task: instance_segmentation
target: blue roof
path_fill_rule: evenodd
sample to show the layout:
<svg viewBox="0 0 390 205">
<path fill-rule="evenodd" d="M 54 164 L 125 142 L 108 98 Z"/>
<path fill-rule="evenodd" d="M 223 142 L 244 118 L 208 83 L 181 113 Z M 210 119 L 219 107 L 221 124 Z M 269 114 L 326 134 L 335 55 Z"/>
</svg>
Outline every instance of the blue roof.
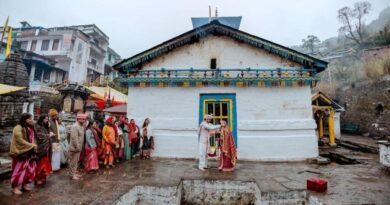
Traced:
<svg viewBox="0 0 390 205">
<path fill-rule="evenodd" d="M 242 17 L 243 16 L 239 16 L 237 17 L 212 17 L 210 21 L 217 20 L 222 24 L 236 29 L 239 29 Z M 193 26 L 194 29 L 201 26 L 205 25 L 209 23 L 209 18 L 207 17 L 193 17 L 191 18 Z"/>
</svg>

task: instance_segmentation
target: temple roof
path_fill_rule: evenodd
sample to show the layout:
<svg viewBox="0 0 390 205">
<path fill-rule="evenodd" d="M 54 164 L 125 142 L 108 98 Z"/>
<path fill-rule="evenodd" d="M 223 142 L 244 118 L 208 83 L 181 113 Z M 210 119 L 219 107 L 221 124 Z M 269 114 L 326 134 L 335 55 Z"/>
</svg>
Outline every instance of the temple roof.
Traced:
<svg viewBox="0 0 390 205">
<path fill-rule="evenodd" d="M 218 20 L 221 24 L 226 25 L 233 28 L 238 29 L 239 29 L 242 17 L 240 16 L 236 17 L 211 17 L 210 19 L 213 20 Z M 191 19 L 193 26 L 194 29 L 200 27 L 209 23 L 209 19 L 208 17 L 193 17 Z"/>
<path fill-rule="evenodd" d="M 153 59 L 180 47 L 198 42 L 201 38 L 205 38 L 209 35 L 221 35 L 229 37 L 237 41 L 245 43 L 258 48 L 258 49 L 262 49 L 279 56 L 287 59 L 301 65 L 305 68 L 314 68 L 318 72 L 325 70 L 328 64 L 327 62 L 278 44 L 256 36 L 250 34 L 220 23 L 217 19 L 207 24 L 199 27 L 198 27 L 180 35 L 142 52 L 131 57 L 123 60 L 112 67 L 116 68 L 120 72 L 125 72 L 129 69 L 140 68 L 142 64 L 151 61 Z"/>
<path fill-rule="evenodd" d="M 312 95 L 312 105 L 321 106 L 328 106 L 332 107 L 335 111 L 339 111 L 340 112 L 345 111 L 344 107 L 343 107 L 333 100 L 324 94 L 325 93 L 319 92 L 317 92 Z"/>
</svg>

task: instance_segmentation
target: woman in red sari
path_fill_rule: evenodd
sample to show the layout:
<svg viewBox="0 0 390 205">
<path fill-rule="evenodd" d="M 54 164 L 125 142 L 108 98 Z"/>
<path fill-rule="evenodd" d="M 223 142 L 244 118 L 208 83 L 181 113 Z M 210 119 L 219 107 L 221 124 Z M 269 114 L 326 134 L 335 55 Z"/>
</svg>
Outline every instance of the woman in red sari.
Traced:
<svg viewBox="0 0 390 205">
<path fill-rule="evenodd" d="M 87 172 L 97 171 L 99 168 L 98 158 L 97 145 L 96 139 L 98 139 L 98 134 L 96 130 L 94 129 L 97 127 L 97 123 L 95 121 L 91 120 L 90 120 L 87 127 L 86 126 L 85 143 L 85 148 L 84 146 L 85 152 L 85 158 L 83 159 L 84 163 L 84 168 L 85 168 Z"/>
<path fill-rule="evenodd" d="M 139 148 L 140 137 L 139 136 L 140 134 L 138 126 L 136 124 L 134 119 L 131 119 L 129 124 L 128 125 L 128 130 L 129 134 L 128 135 L 129 141 L 131 148 L 131 158 L 138 152 Z"/>
<path fill-rule="evenodd" d="M 19 124 L 13 130 L 10 148 L 10 155 L 12 158 L 12 164 L 11 185 L 13 189 L 12 192 L 17 195 L 22 194 L 22 191 L 30 191 L 31 189 L 26 185 L 34 181 L 35 177 L 36 161 L 35 162 L 36 156 L 37 146 L 35 142 L 35 137 L 36 135 L 34 127 L 33 118 L 31 114 L 27 113 L 23 113 L 20 119 Z"/>
<path fill-rule="evenodd" d="M 49 126 L 49 119 L 47 115 L 41 115 L 38 120 L 36 127 L 38 151 L 38 156 L 39 158 L 36 170 L 36 176 L 35 183 L 38 185 L 45 183 L 48 177 L 52 172 L 52 168 L 51 163 L 49 159 L 49 156 L 51 148 L 51 141 L 50 139 L 53 134 L 54 133 L 50 133 Z"/>
<path fill-rule="evenodd" d="M 228 126 L 227 127 L 227 123 L 225 120 L 221 120 L 220 143 L 220 157 L 219 170 L 222 171 L 233 171 L 237 160 L 237 153 L 235 144 L 232 133 Z"/>
</svg>

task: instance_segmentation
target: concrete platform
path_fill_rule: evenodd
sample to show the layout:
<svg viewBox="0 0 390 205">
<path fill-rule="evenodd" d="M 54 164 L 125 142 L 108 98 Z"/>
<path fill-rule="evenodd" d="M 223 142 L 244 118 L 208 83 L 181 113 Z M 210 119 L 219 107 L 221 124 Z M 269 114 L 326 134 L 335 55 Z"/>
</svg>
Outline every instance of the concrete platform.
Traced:
<svg viewBox="0 0 390 205">
<path fill-rule="evenodd" d="M 83 180 L 78 182 L 71 181 L 67 174 L 66 169 L 55 173 L 50 177 L 45 187 L 35 187 L 31 193 L 26 193 L 21 196 L 12 196 L 9 180 L 3 180 L 0 185 L 0 204 L 4 205 L 11 204 L 32 204 L 36 205 L 45 204 L 112 204 L 136 185 L 146 185 L 162 187 L 178 186 L 182 179 L 189 180 L 222 180 L 251 181 L 256 182 L 262 191 L 277 192 L 304 190 L 306 186 L 306 179 L 313 177 L 320 177 L 328 180 L 328 192 L 323 194 L 315 193 L 310 193 L 326 204 L 390 204 L 390 177 L 383 172 L 377 159 L 373 160 L 368 158 L 363 164 L 351 165 L 339 165 L 335 163 L 320 166 L 303 162 L 285 163 L 272 163 L 239 161 L 236 172 L 229 173 L 221 173 L 215 168 L 202 172 L 196 169 L 196 160 L 164 159 L 141 160 L 137 159 L 124 162 L 113 169 L 101 169 L 97 174 L 86 174 Z"/>
</svg>

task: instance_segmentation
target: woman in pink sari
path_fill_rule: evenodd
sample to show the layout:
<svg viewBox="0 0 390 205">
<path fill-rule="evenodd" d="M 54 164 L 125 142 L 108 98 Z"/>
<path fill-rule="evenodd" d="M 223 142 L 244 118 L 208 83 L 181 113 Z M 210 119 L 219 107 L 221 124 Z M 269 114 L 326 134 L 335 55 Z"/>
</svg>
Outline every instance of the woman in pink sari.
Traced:
<svg viewBox="0 0 390 205">
<path fill-rule="evenodd" d="M 88 125 L 86 129 L 86 133 L 85 136 L 86 140 L 85 145 L 85 158 L 83 159 L 84 163 L 84 167 L 88 173 L 89 172 L 95 171 L 99 169 L 97 145 L 101 144 L 95 140 L 99 139 L 96 129 L 98 126 L 96 122 L 92 120 L 91 120 Z"/>
<path fill-rule="evenodd" d="M 35 140 L 36 133 L 34 127 L 33 119 L 31 114 L 27 113 L 23 113 L 20 119 L 19 125 L 14 128 L 13 131 L 10 148 L 10 155 L 12 158 L 12 166 L 11 185 L 13 189 L 12 192 L 17 195 L 22 194 L 22 191 L 29 191 L 32 190 L 26 186 L 35 180 L 35 170 L 37 165 L 36 160 L 37 156 L 36 155 L 37 149 L 36 138 Z"/>
<path fill-rule="evenodd" d="M 219 170 L 222 171 L 233 171 L 237 160 L 237 153 L 235 144 L 232 133 L 228 126 L 227 127 L 227 123 L 225 120 L 221 120 L 220 143 L 220 157 Z"/>
</svg>

